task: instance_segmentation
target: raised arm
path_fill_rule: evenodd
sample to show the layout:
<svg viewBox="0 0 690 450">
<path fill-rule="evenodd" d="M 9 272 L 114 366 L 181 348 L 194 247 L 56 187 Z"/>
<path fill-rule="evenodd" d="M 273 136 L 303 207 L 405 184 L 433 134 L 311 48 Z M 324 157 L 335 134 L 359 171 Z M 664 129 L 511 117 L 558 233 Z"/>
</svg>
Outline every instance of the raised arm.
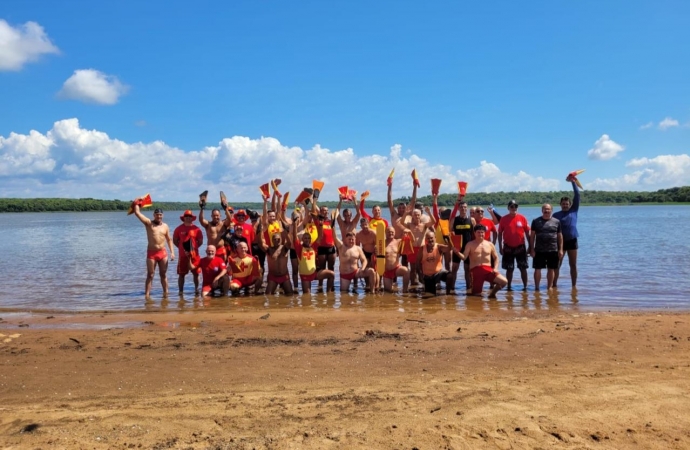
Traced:
<svg viewBox="0 0 690 450">
<path fill-rule="evenodd" d="M 137 198 L 135 201 L 134 208 L 134 213 L 139 220 L 146 226 L 150 226 L 151 224 L 151 220 L 142 214 L 138 203 L 136 203 Z"/>
<path fill-rule="evenodd" d="M 204 213 L 205 207 L 200 205 L 199 218 L 199 222 L 204 228 L 208 226 L 209 222 L 204 218 Z"/>
<path fill-rule="evenodd" d="M 391 218 L 392 222 L 395 218 L 397 214 L 397 212 L 394 206 L 392 198 L 392 179 L 390 184 L 389 182 L 389 184 L 387 190 L 387 200 Z"/>
<path fill-rule="evenodd" d="M 579 210 L 580 200 L 580 193 L 579 189 L 576 184 L 575 181 L 571 181 L 573 189 L 574 192 L 572 206 L 571 204 L 570 210 L 576 212 Z"/>
<path fill-rule="evenodd" d="M 366 196 L 362 195 L 359 206 L 358 214 L 367 219 L 367 221 L 370 221 L 371 217 L 365 210 L 365 204 Z"/>
<path fill-rule="evenodd" d="M 437 217 L 436 211 L 433 216 L 432 213 L 429 207 L 425 205 L 425 211 L 429 217 L 429 221 L 425 226 L 430 229 L 434 230 L 437 222 L 436 216 Z"/>
</svg>

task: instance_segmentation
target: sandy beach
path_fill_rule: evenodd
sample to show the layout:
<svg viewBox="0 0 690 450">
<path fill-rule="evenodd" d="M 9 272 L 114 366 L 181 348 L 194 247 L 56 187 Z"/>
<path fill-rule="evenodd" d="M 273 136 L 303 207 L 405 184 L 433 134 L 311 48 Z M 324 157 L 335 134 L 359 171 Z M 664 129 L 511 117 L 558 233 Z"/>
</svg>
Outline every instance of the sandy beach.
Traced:
<svg viewBox="0 0 690 450">
<path fill-rule="evenodd" d="M 426 313 L 381 311 L 277 311 L 55 315 L 5 316 L 0 325 L 0 449 L 42 448 L 88 449 L 133 448 L 176 449 L 294 449 L 354 448 L 397 449 L 678 448 L 690 448 L 690 315 L 686 313 L 539 312 L 481 312 L 442 310 Z"/>
</svg>

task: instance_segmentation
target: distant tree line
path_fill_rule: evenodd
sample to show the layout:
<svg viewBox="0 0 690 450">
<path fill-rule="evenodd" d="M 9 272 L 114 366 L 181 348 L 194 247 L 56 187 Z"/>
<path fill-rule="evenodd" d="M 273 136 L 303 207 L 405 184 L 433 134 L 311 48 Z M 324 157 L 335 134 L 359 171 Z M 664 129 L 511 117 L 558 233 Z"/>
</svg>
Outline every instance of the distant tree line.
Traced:
<svg viewBox="0 0 690 450">
<path fill-rule="evenodd" d="M 71 211 L 126 211 L 130 205 L 131 201 L 111 200 L 102 200 L 90 198 L 73 199 L 67 198 L 0 198 L 0 212 L 48 212 Z M 604 191 L 588 190 L 581 193 L 581 204 L 619 204 L 617 205 L 652 203 L 690 203 L 690 186 L 684 186 L 650 192 L 622 191 Z M 515 200 L 521 205 L 539 205 L 543 203 L 558 204 L 562 196 L 572 197 L 573 191 L 540 192 L 536 191 L 516 192 L 468 193 L 465 199 L 470 205 L 488 205 L 492 203 L 496 206 L 506 205 L 511 199 Z M 155 202 L 149 210 L 160 207 L 165 211 L 178 211 L 187 209 L 198 210 L 198 202 Z M 262 210 L 262 203 L 254 202 L 232 203 L 231 204 L 236 210 L 240 208 L 258 210 Z M 452 206 L 457 198 L 455 194 L 440 194 L 438 200 L 440 206 Z M 431 196 L 418 197 L 418 201 L 429 206 L 432 200 Z M 386 201 L 367 201 L 367 208 L 378 204 L 385 207 Z M 320 204 L 334 208 L 338 202 L 320 202 Z M 393 200 L 396 204 L 402 201 L 409 201 L 409 196 Z M 207 209 L 220 208 L 219 204 L 208 203 Z M 344 203 L 343 207 L 352 207 L 352 203 Z"/>
</svg>

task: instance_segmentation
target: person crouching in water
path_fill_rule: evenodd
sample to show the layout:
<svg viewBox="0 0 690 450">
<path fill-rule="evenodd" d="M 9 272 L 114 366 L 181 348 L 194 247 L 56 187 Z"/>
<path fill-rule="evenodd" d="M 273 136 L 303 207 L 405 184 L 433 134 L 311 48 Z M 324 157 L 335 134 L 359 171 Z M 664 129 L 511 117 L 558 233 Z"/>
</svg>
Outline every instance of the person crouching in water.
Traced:
<svg viewBox="0 0 690 450">
<path fill-rule="evenodd" d="M 221 257 L 216 256 L 216 247 L 213 245 L 208 245 L 206 249 L 206 256 L 198 260 L 196 264 L 192 255 L 188 255 L 190 268 L 193 270 L 200 269 L 202 274 L 202 296 L 213 296 L 217 290 L 222 296 L 227 296 L 229 285 L 226 265 Z"/>
<path fill-rule="evenodd" d="M 425 233 L 425 243 L 417 255 L 417 266 L 420 277 L 424 283 L 424 292 L 436 295 L 436 284 L 442 281 L 446 284 L 446 293 L 450 295 L 453 290 L 453 278 L 450 272 L 444 269 L 443 260 L 443 253 L 449 251 L 449 246 L 435 242 L 435 233 L 430 230 Z M 453 253 L 460 257 L 459 252 L 453 248 Z"/>
<path fill-rule="evenodd" d="M 300 243 L 297 238 L 297 227 L 292 226 L 292 241 L 298 260 L 298 270 L 302 287 L 303 294 L 311 293 L 311 285 L 313 281 L 327 279 L 327 289 L 330 293 L 334 286 L 334 272 L 327 269 L 318 271 L 316 264 L 316 256 L 317 251 L 312 246 L 312 238 L 309 232 L 302 233 L 302 240 Z"/>
<path fill-rule="evenodd" d="M 469 259 L 470 272 L 472 281 L 471 295 L 481 295 L 484 283 L 487 282 L 493 284 L 489 294 L 489 298 L 496 298 L 496 293 L 508 284 L 507 278 L 500 274 L 498 266 L 498 255 L 494 246 L 490 241 L 485 240 L 486 230 L 486 226 L 479 224 L 474 226 L 473 230 L 474 234 L 474 239 L 467 244 L 463 253 L 460 257 L 463 261 Z"/>
<path fill-rule="evenodd" d="M 237 244 L 236 251 L 236 256 L 229 257 L 228 264 L 232 273 L 232 279 L 230 282 L 229 287 L 234 295 L 238 294 L 240 290 L 244 288 L 245 295 L 249 295 L 249 289 L 254 286 L 255 292 L 261 287 L 262 280 L 259 265 L 257 258 L 248 253 L 248 245 L 243 240 Z"/>
</svg>

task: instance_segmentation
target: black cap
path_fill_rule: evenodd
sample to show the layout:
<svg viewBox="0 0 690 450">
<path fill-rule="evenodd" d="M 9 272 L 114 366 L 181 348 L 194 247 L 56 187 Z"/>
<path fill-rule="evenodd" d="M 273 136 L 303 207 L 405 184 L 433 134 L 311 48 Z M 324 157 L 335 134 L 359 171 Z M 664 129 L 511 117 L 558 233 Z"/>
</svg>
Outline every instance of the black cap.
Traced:
<svg viewBox="0 0 690 450">
<path fill-rule="evenodd" d="M 154 214 L 158 214 L 158 213 L 162 214 L 163 212 L 164 211 L 160 208 L 156 208 L 154 211 Z"/>
<path fill-rule="evenodd" d="M 518 204 L 515 200 L 511 200 L 509 201 L 507 206 L 509 207 L 513 205 L 518 206 Z"/>
</svg>

